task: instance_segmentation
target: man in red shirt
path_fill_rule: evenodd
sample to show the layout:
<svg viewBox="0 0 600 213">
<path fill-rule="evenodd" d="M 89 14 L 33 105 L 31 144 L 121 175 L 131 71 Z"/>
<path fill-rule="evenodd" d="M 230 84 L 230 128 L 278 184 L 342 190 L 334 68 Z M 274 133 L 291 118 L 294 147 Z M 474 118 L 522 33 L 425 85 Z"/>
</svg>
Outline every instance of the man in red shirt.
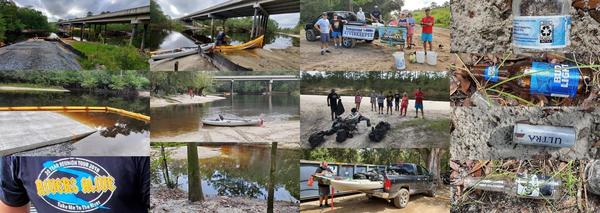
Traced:
<svg viewBox="0 0 600 213">
<path fill-rule="evenodd" d="M 415 104 L 416 114 L 415 118 L 418 118 L 418 112 L 420 108 L 421 110 L 422 116 L 424 119 L 423 104 L 423 99 L 424 95 L 420 87 L 419 87 L 417 91 L 415 93 Z"/>
<path fill-rule="evenodd" d="M 421 38 L 423 42 L 425 54 L 427 53 L 427 43 L 429 43 L 429 51 L 432 51 L 432 38 L 433 28 L 435 21 L 434 17 L 432 16 L 431 15 L 431 11 L 429 8 L 425 9 L 426 16 L 421 19 L 422 31 Z"/>
</svg>

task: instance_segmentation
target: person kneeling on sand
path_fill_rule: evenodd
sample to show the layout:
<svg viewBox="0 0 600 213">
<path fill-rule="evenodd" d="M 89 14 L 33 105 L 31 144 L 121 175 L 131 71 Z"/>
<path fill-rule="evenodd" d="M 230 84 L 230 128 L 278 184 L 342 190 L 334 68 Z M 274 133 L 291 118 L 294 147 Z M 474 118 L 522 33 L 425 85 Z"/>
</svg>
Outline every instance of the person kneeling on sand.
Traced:
<svg viewBox="0 0 600 213">
<path fill-rule="evenodd" d="M 357 124 L 361 122 L 362 121 L 366 121 L 367 125 L 367 127 L 369 127 L 371 126 L 370 119 L 367 118 L 363 116 L 358 112 L 356 108 L 352 108 L 351 111 L 351 112 L 345 119 L 345 120 L 350 121 Z"/>
</svg>

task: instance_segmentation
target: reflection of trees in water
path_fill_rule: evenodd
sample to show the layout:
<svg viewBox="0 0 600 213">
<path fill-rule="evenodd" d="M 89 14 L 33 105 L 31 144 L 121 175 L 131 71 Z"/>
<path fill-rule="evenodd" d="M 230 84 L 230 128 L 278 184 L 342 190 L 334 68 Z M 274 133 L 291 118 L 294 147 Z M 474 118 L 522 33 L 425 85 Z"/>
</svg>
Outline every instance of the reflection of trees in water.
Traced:
<svg viewBox="0 0 600 213">
<path fill-rule="evenodd" d="M 261 189 L 266 187 L 264 185 L 248 181 L 242 178 L 232 178 L 220 173 L 219 171 L 215 171 L 214 173 L 208 181 L 209 184 L 217 191 L 219 196 L 246 197 L 257 198 L 261 198 L 265 196 Z"/>
<path fill-rule="evenodd" d="M 41 93 L 30 92 L 26 93 L 2 93 L 2 99 L 0 99 L 0 105 L 5 106 L 108 106 L 125 110 L 144 114 L 148 114 L 149 110 L 148 99 L 150 98 L 140 97 L 104 95 L 80 92 L 60 93 L 51 93 L 45 92 Z"/>
</svg>

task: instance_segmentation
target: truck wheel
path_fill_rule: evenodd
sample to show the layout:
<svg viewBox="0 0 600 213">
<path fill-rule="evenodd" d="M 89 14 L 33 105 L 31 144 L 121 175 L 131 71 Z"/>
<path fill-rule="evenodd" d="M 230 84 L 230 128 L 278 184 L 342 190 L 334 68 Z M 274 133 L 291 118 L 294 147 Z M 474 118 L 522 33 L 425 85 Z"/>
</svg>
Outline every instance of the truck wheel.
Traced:
<svg viewBox="0 0 600 213">
<path fill-rule="evenodd" d="M 346 48 L 350 48 L 354 47 L 356 41 L 354 40 L 356 39 L 348 38 L 343 38 L 342 41 L 342 46 Z"/>
<path fill-rule="evenodd" d="M 410 195 L 408 190 L 404 188 L 403 188 L 399 190 L 399 192 L 398 196 L 394 198 L 393 202 L 395 207 L 400 208 L 404 208 L 407 206 L 409 199 Z"/>
<path fill-rule="evenodd" d="M 305 35 L 307 40 L 310 41 L 315 41 L 317 40 L 316 36 L 317 37 L 315 30 L 311 29 L 307 30 L 306 29 Z"/>
</svg>

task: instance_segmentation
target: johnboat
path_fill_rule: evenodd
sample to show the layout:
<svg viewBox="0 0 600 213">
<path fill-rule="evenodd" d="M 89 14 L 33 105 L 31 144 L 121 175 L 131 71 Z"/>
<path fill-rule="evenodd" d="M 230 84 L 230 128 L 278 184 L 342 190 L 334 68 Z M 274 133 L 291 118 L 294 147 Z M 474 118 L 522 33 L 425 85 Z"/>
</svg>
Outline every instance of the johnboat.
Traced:
<svg viewBox="0 0 600 213">
<path fill-rule="evenodd" d="M 264 42 L 264 35 L 262 35 L 258 37 L 257 38 L 239 45 L 228 45 L 218 46 L 214 46 L 213 51 L 217 51 L 222 52 L 240 50 L 248 49 L 253 48 L 258 48 L 263 46 Z"/>
<path fill-rule="evenodd" d="M 383 181 L 373 181 L 366 179 L 350 179 L 343 177 L 324 176 L 318 175 L 314 175 L 315 178 L 320 180 L 331 185 L 335 189 L 341 191 L 361 191 L 379 189 L 383 188 Z"/>
<path fill-rule="evenodd" d="M 244 119 L 224 118 L 214 118 L 210 119 L 206 118 L 202 119 L 202 123 L 206 125 L 221 126 L 229 126 L 233 127 L 234 126 L 259 126 L 263 124 L 263 119 Z"/>
<path fill-rule="evenodd" d="M 198 47 L 184 47 L 180 48 L 168 50 L 157 51 L 151 52 L 151 59 L 155 60 L 159 60 L 169 58 L 176 58 L 190 55 L 195 54 L 198 52 Z"/>
</svg>

